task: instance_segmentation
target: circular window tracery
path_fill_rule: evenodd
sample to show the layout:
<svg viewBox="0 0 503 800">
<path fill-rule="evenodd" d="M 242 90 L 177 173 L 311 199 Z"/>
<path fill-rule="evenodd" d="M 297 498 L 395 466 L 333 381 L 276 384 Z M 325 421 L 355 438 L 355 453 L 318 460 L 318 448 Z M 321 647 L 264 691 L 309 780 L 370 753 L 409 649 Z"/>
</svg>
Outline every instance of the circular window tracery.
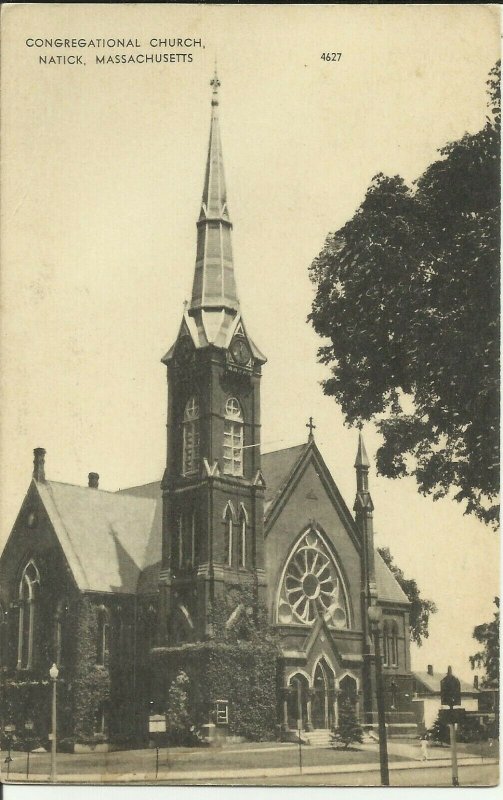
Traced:
<svg viewBox="0 0 503 800">
<path fill-rule="evenodd" d="M 315 530 L 310 530 L 301 539 L 286 567 L 282 584 L 278 608 L 278 621 L 282 624 L 312 624 L 320 612 L 328 624 L 339 628 L 346 627 L 348 618 L 343 590 L 337 568 L 320 535 Z"/>
</svg>

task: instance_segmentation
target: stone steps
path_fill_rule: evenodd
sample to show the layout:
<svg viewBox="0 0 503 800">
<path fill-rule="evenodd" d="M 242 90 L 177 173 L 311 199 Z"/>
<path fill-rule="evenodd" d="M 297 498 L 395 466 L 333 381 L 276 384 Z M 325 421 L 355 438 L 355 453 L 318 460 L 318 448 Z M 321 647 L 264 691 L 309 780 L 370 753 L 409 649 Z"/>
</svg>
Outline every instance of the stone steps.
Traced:
<svg viewBox="0 0 503 800">
<path fill-rule="evenodd" d="M 322 747 L 329 746 L 331 742 L 331 735 L 329 729 L 318 729 L 311 731 L 307 732 L 306 735 L 308 739 L 311 746 Z"/>
</svg>

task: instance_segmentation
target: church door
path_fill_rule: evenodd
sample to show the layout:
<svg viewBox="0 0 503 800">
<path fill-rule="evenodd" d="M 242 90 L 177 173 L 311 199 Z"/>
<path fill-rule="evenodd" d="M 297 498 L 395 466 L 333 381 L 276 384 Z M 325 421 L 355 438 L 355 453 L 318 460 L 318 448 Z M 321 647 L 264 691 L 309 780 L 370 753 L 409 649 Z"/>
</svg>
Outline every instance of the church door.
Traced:
<svg viewBox="0 0 503 800">
<path fill-rule="evenodd" d="M 289 684 L 291 690 L 288 695 L 288 725 L 290 729 L 297 729 L 299 722 L 302 730 L 306 728 L 307 718 L 307 701 L 309 686 L 307 679 L 303 675 L 298 673 L 291 677 Z"/>
<path fill-rule="evenodd" d="M 315 729 L 324 728 L 331 728 L 334 723 L 333 705 L 334 701 L 334 677 L 332 671 L 325 662 L 321 661 L 317 665 L 315 672 L 312 699 L 312 708 L 311 713 L 313 726 Z"/>
</svg>

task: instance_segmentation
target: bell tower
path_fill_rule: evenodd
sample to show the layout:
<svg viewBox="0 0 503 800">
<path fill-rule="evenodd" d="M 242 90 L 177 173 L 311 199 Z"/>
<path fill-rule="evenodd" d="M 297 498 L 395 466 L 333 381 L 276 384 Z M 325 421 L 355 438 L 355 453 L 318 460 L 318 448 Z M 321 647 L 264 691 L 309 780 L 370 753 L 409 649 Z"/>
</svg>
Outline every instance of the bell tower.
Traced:
<svg viewBox="0 0 503 800">
<path fill-rule="evenodd" d="M 219 600 L 230 603 L 229 596 L 239 596 L 239 588 L 252 588 L 260 600 L 266 590 L 263 557 L 263 501 L 265 485 L 260 470 L 260 390 L 261 368 L 266 360 L 248 335 L 242 315 L 236 288 L 231 238 L 232 226 L 229 214 L 219 124 L 219 80 L 215 70 L 212 85 L 210 134 L 201 207 L 197 225 L 196 258 L 191 299 L 184 311 L 177 339 L 161 361 L 167 366 L 168 395 L 166 467 L 162 483 L 163 502 L 162 565 L 160 577 L 161 612 L 160 643 L 169 645 L 189 641 L 199 641 L 211 635 L 210 607 Z"/>
</svg>

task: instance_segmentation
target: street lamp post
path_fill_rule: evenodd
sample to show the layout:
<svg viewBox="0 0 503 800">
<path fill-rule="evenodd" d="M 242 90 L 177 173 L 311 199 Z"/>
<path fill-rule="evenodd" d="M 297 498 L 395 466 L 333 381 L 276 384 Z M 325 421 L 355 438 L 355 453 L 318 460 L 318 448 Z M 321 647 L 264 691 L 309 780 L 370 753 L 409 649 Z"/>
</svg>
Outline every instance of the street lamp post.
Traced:
<svg viewBox="0 0 503 800">
<path fill-rule="evenodd" d="M 49 671 L 49 674 L 52 681 L 52 730 L 51 753 L 51 781 L 55 783 L 57 775 L 56 768 L 57 717 L 57 680 L 59 673 L 57 666 L 54 662 Z"/>
<path fill-rule="evenodd" d="M 384 697 L 379 628 L 382 615 L 382 610 L 378 605 L 373 605 L 368 608 L 368 616 L 371 626 L 374 644 L 376 683 L 376 694 L 378 717 L 379 743 L 381 784 L 385 786 L 389 786 L 389 772 L 388 763 L 387 740 L 385 717 Z"/>
<path fill-rule="evenodd" d="M 3 727 L 7 738 L 8 752 L 5 762 L 7 765 L 7 780 L 9 780 L 10 770 L 10 765 L 12 761 L 11 752 L 12 746 L 13 736 L 15 732 L 16 728 L 14 724 L 7 724 Z"/>
<path fill-rule="evenodd" d="M 34 724 L 32 720 L 28 720 L 25 722 L 26 740 L 27 753 L 26 774 L 26 779 L 29 780 L 30 755 L 31 750 L 32 746 L 32 740 L 33 734 Z"/>
</svg>

